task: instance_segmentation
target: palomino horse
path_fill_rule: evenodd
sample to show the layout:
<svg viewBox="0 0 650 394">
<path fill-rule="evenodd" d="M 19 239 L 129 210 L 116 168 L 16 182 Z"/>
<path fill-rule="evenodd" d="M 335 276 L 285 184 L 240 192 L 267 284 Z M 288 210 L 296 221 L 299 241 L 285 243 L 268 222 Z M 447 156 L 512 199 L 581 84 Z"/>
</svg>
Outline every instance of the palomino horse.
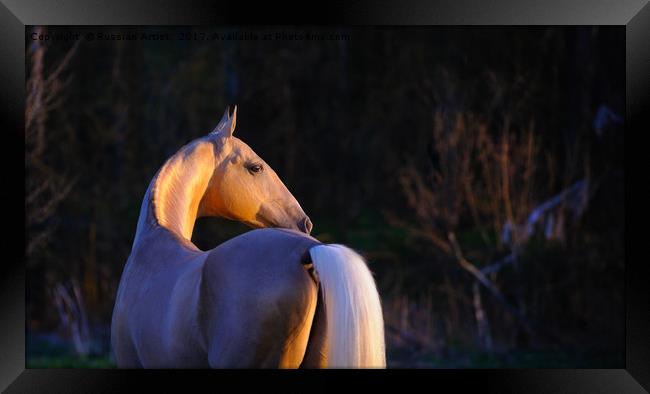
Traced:
<svg viewBox="0 0 650 394">
<path fill-rule="evenodd" d="M 118 366 L 130 368 L 202 368 L 385 367 L 385 354 L 382 309 L 373 278 L 363 259 L 349 248 L 339 245 L 325 245 L 309 235 L 312 224 L 296 200 L 271 168 L 242 141 L 232 136 L 236 122 L 236 107 L 231 117 L 228 110 L 213 132 L 186 145 L 167 161 L 152 180 L 144 197 L 132 250 L 122 274 L 112 318 L 111 339 Z M 240 221 L 254 227 L 277 227 L 252 230 L 229 240 L 211 250 L 201 251 L 190 241 L 196 216 L 219 216 Z"/>
</svg>

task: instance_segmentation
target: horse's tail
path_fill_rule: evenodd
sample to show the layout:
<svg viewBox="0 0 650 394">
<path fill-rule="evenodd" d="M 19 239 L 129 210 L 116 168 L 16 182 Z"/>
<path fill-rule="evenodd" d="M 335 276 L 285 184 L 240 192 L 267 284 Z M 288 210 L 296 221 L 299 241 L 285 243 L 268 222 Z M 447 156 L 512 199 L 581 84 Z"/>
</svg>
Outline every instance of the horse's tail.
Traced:
<svg viewBox="0 0 650 394">
<path fill-rule="evenodd" d="M 323 245 L 313 246 L 309 251 L 322 288 L 327 323 L 328 357 L 327 366 L 334 368 L 382 368 L 386 366 L 385 356 L 384 325 L 381 304 L 374 280 L 363 258 L 350 248 L 337 244 Z"/>
</svg>

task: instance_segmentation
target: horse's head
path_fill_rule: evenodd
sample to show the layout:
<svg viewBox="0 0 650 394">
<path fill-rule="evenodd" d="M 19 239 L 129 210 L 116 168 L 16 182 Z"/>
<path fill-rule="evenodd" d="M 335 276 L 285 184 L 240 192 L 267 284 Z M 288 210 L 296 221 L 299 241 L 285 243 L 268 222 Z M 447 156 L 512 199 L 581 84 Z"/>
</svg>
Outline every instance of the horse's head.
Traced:
<svg viewBox="0 0 650 394">
<path fill-rule="evenodd" d="M 270 166 L 263 160 L 245 143 L 232 135 L 236 125 L 236 106 L 231 117 L 228 108 L 215 130 L 207 137 L 215 144 L 215 169 L 199 208 L 199 216 L 220 216 L 245 223 L 252 227 L 278 227 L 298 230 L 309 234 L 313 226 L 310 220 L 296 200 Z"/>
</svg>

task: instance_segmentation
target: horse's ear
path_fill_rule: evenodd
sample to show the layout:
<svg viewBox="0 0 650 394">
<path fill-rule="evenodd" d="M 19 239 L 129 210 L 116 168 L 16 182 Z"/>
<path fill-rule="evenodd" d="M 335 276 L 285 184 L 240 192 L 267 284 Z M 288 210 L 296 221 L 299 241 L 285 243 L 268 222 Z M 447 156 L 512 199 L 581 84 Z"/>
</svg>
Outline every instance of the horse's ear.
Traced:
<svg viewBox="0 0 650 394">
<path fill-rule="evenodd" d="M 228 138 L 233 134 L 236 124 L 236 111 L 237 107 L 235 105 L 232 117 L 230 115 L 230 111 L 228 106 L 225 112 L 218 124 L 212 132 L 213 133 L 221 133 L 224 137 Z"/>
<path fill-rule="evenodd" d="M 230 119 L 230 124 L 229 135 L 232 136 L 234 132 L 236 125 L 237 106 L 235 104 L 232 116 Z"/>
</svg>

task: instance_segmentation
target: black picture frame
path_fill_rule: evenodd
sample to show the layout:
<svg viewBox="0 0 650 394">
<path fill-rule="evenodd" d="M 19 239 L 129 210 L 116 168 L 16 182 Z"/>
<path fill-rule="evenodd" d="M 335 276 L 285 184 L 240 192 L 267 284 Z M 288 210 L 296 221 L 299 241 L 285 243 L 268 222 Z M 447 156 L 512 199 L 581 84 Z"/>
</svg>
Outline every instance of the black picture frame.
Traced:
<svg viewBox="0 0 650 394">
<path fill-rule="evenodd" d="M 155 3 L 135 0 L 90 1 L 73 0 L 43 1 L 0 0 L 0 104 L 3 142 L 2 167 L 4 171 L 0 195 L 2 207 L 21 207 L 20 194 L 10 190 L 21 190 L 20 144 L 24 144 L 25 66 L 25 25 L 191 25 L 214 24 L 247 25 L 253 24 L 370 25 L 612 25 L 626 26 L 626 133 L 638 136 L 650 129 L 642 108 L 649 108 L 650 76 L 650 4 L 644 0 L 548 1 L 543 2 L 514 0 L 486 1 L 362 1 L 312 4 L 307 2 L 296 4 L 231 2 L 221 3 L 203 1 L 162 0 Z M 290 391 L 295 381 L 307 389 L 325 384 L 342 385 L 346 382 L 380 388 L 388 378 L 399 386 L 410 387 L 424 384 L 431 392 L 446 386 L 457 390 L 472 389 L 503 393 L 641 393 L 650 391 L 650 298 L 647 291 L 648 265 L 644 259 L 631 258 L 631 224 L 626 217 L 626 322 L 625 369 L 451 370 L 339 371 L 202 371 L 52 370 L 25 369 L 25 299 L 24 246 L 17 231 L 4 233 L 0 239 L 4 251 L 15 251 L 0 264 L 0 388 L 9 392 L 115 392 L 132 389 L 135 383 L 147 388 L 185 389 L 188 382 L 204 384 L 207 389 L 218 390 L 227 382 L 239 385 L 239 389 L 268 381 Z M 14 223 L 4 223 L 10 229 L 17 229 L 19 221 L 24 223 L 24 210 L 10 209 Z M 634 179 L 628 171 L 626 179 L 626 216 L 630 209 L 630 179 Z M 15 171 L 10 179 L 6 174 L 8 169 Z"/>
</svg>

